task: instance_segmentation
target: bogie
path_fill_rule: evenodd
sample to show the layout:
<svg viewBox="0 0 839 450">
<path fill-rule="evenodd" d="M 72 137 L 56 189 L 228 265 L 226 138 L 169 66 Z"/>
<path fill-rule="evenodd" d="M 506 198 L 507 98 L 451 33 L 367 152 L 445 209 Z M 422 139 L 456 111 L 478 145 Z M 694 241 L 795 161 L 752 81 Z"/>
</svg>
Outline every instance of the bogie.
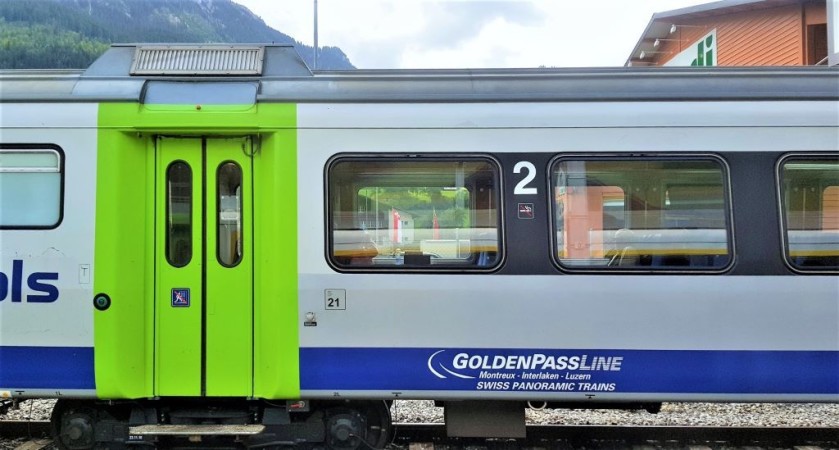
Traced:
<svg viewBox="0 0 839 450">
<path fill-rule="evenodd" d="M 290 446 L 309 447 L 324 447 L 336 450 L 355 450 L 359 448 L 382 448 L 391 441 L 392 427 L 388 402 L 379 401 L 303 402 L 276 402 L 237 400 L 233 399 L 204 401 L 191 398 L 108 402 L 74 400 L 58 400 L 52 415 L 53 435 L 58 446 L 65 450 L 134 448 L 152 446 L 165 448 L 207 445 L 237 448 L 265 448 Z"/>
</svg>

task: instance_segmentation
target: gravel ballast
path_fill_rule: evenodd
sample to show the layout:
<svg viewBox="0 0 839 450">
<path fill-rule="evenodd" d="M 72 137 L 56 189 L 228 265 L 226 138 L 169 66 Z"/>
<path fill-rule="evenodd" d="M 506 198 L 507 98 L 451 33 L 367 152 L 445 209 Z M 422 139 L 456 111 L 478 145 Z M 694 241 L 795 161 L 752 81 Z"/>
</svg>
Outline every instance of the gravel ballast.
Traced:
<svg viewBox="0 0 839 450">
<path fill-rule="evenodd" d="M 527 424 L 608 425 L 734 426 L 817 427 L 839 427 L 839 404 L 779 404 L 757 403 L 663 403 L 660 413 L 652 414 L 645 411 L 603 410 L 542 410 L 526 409 Z M 443 408 L 434 407 L 434 401 L 401 401 L 394 401 L 392 412 L 394 421 L 405 423 L 443 423 Z M 22 402 L 17 409 L 0 416 L 0 420 L 49 420 L 54 400 L 31 400 Z M 0 438 L 0 450 L 15 450 L 29 439 L 24 438 L 13 440 Z M 44 446 L 41 450 L 53 450 L 57 447 L 53 445 Z"/>
<path fill-rule="evenodd" d="M 693 425 L 716 426 L 748 426 L 839 427 L 839 404 L 822 404 L 792 403 L 786 404 L 764 403 L 664 403 L 659 413 L 653 414 L 645 411 L 605 410 L 572 410 L 564 409 L 526 410 L 526 417 L 529 424 L 608 425 Z M 392 412 L 394 422 L 421 423 L 443 423 L 443 408 L 435 407 L 433 401 L 414 401 L 398 400 L 393 403 Z M 31 400 L 22 402 L 17 410 L 11 410 L 4 416 L 0 416 L 0 420 L 49 420 L 54 400 Z"/>
</svg>

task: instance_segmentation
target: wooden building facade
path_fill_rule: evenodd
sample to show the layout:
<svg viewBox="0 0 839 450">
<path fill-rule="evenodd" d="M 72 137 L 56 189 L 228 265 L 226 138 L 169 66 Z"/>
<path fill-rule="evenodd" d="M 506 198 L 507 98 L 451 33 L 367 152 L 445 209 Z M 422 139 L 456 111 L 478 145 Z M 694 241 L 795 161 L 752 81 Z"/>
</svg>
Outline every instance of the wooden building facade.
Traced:
<svg viewBox="0 0 839 450">
<path fill-rule="evenodd" d="M 828 53 L 828 23 L 827 2 L 835 0 L 724 0 L 702 5 L 654 14 L 650 22 L 626 62 L 626 66 L 697 66 L 775 66 L 826 65 Z"/>
</svg>

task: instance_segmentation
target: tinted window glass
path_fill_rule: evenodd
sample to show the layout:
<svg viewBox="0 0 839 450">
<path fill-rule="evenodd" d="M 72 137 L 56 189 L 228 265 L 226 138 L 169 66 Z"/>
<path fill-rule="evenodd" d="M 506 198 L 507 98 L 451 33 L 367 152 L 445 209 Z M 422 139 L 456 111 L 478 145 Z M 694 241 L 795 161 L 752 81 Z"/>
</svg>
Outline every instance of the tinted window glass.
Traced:
<svg viewBox="0 0 839 450">
<path fill-rule="evenodd" d="M 781 170 L 781 196 L 783 207 L 787 258 L 792 265 L 798 268 L 808 270 L 834 270 L 839 268 L 839 158 L 816 160 L 788 160 L 783 163 Z"/>
<path fill-rule="evenodd" d="M 61 199 L 62 191 L 61 154 L 55 150 L 35 150 L 1 149 L 0 154 L 0 207 L 0 227 L 9 228 L 49 228 L 57 226 L 61 219 Z"/>
<path fill-rule="evenodd" d="M 219 166 L 217 174 L 218 203 L 217 220 L 217 239 L 218 259 L 221 264 L 230 267 L 240 263 L 242 255 L 242 170 L 236 163 L 228 162 Z"/>
<path fill-rule="evenodd" d="M 602 269 L 683 270 L 724 268 L 730 263 L 729 238 L 723 167 L 718 162 L 710 160 L 626 160 L 592 159 L 560 159 L 553 166 L 555 245 L 556 258 L 566 268 Z"/>
<path fill-rule="evenodd" d="M 385 269 L 489 268 L 498 264 L 500 249 L 498 206 L 498 169 L 492 161 L 481 159 L 419 159 L 346 158 L 331 164 L 329 172 L 329 200 L 331 244 L 330 258 L 338 267 Z"/>
<path fill-rule="evenodd" d="M 184 267 L 191 261 L 193 243 L 192 236 L 192 212 L 193 192 L 191 167 L 182 161 L 175 161 L 167 167 L 166 197 L 167 201 L 166 208 L 166 224 L 167 228 L 166 241 L 166 253 L 168 262 L 175 267 Z"/>
</svg>

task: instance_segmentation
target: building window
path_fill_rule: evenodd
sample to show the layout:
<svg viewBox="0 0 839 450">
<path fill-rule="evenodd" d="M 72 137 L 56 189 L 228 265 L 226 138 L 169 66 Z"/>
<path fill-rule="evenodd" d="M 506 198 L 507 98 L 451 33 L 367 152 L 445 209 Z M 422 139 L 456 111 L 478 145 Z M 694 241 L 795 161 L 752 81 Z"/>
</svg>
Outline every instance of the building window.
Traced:
<svg viewBox="0 0 839 450">
<path fill-rule="evenodd" d="M 780 172 L 780 181 L 786 256 L 789 263 L 798 270 L 839 270 L 839 157 L 834 156 L 829 158 L 819 159 L 790 158 L 782 162 Z"/>
<path fill-rule="evenodd" d="M 56 146 L 26 146 L 3 146 L 0 150 L 0 210 L 0 228 L 45 229 L 57 227 L 62 219 L 63 173 L 63 152 Z"/>
<path fill-rule="evenodd" d="M 813 25 L 808 25 L 806 29 L 807 47 L 807 65 L 815 65 L 820 63 L 824 64 L 828 54 L 828 45 L 827 24 L 815 24 Z"/>
<path fill-rule="evenodd" d="M 726 268 L 732 261 L 725 167 L 716 159 L 631 158 L 572 157 L 557 159 L 552 166 L 555 256 L 561 267 L 570 270 L 682 270 L 718 271 Z"/>
<path fill-rule="evenodd" d="M 499 191 L 499 166 L 488 158 L 464 157 L 415 156 L 402 158 L 362 157 L 353 156 L 337 158 L 328 166 L 328 181 L 329 259 L 337 269 L 425 270 L 456 269 L 488 270 L 498 265 L 501 253 L 500 220 L 498 213 Z"/>
</svg>

